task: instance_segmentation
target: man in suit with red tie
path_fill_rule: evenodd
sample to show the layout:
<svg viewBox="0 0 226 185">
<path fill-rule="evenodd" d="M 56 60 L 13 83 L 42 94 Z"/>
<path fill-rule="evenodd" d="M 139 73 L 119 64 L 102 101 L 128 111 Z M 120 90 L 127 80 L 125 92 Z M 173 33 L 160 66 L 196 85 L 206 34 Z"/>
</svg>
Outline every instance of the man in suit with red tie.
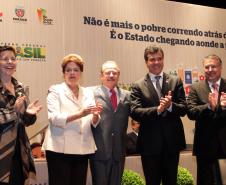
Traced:
<svg viewBox="0 0 226 185">
<path fill-rule="evenodd" d="M 140 128 L 138 136 L 137 147 L 138 150 L 141 155 L 142 164 L 147 185 L 160 185 L 162 181 L 162 185 L 176 185 L 179 156 L 180 151 L 186 147 L 184 131 L 182 122 L 180 118 L 181 116 L 185 116 L 186 112 L 186 105 L 185 94 L 182 82 L 178 77 L 169 75 L 163 72 L 164 60 L 164 53 L 162 48 L 153 45 L 146 48 L 144 52 L 144 57 L 146 65 L 149 71 L 143 78 L 133 84 L 131 94 L 131 116 L 140 123 Z"/>
<path fill-rule="evenodd" d="M 98 87 L 94 90 L 94 94 L 97 102 L 101 103 L 103 107 L 103 110 L 100 116 L 101 118 L 99 123 L 96 128 L 92 127 L 93 134 L 97 148 L 97 150 L 94 155 L 91 156 L 90 165 L 91 168 L 93 185 L 121 185 L 121 178 L 123 173 L 125 158 L 125 151 L 126 135 L 128 124 L 128 120 L 130 112 L 130 95 L 128 91 L 122 89 L 117 86 L 120 74 L 120 70 L 117 64 L 113 61 L 107 61 L 102 65 L 101 72 L 101 77 L 102 85 Z"/>
<path fill-rule="evenodd" d="M 197 185 L 211 185 L 215 184 L 216 180 L 214 171 L 214 167 L 217 163 L 217 159 L 226 157 L 226 92 L 226 79 L 221 78 L 222 66 L 222 62 L 220 58 L 216 55 L 209 55 L 203 59 L 203 64 L 205 75 L 205 80 L 194 84 L 190 88 L 190 92 L 187 100 L 188 106 L 188 116 L 191 120 L 195 120 L 195 131 L 194 140 L 193 153 L 196 157 L 197 163 Z"/>
</svg>

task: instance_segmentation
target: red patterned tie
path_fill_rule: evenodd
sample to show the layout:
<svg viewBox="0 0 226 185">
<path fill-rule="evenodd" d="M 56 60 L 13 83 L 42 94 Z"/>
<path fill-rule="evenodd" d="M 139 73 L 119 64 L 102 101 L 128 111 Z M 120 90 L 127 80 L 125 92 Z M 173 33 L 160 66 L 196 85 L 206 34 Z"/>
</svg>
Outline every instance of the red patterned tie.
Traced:
<svg viewBox="0 0 226 185">
<path fill-rule="evenodd" d="M 213 89 L 213 93 L 215 94 L 216 100 L 216 104 L 218 101 L 218 94 L 219 96 L 218 88 L 218 84 L 216 83 L 212 85 Z"/>
<path fill-rule="evenodd" d="M 116 93 L 114 89 L 112 89 L 110 90 L 111 94 L 110 98 L 112 106 L 114 110 L 115 111 L 117 107 L 117 98 Z"/>
</svg>

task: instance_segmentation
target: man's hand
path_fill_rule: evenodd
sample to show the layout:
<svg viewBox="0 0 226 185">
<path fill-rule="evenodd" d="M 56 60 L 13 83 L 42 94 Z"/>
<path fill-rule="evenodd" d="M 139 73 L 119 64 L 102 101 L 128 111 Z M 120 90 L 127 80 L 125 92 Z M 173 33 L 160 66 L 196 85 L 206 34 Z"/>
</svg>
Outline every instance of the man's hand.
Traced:
<svg viewBox="0 0 226 185">
<path fill-rule="evenodd" d="M 210 107 L 212 111 L 216 111 L 215 110 L 217 106 L 217 97 L 215 93 L 209 93 L 209 97 L 208 98 Z"/>
<path fill-rule="evenodd" d="M 225 92 L 221 92 L 220 103 L 221 107 L 226 108 L 226 93 Z"/>
<path fill-rule="evenodd" d="M 160 100 L 160 104 L 157 109 L 158 114 L 159 113 L 163 112 L 169 108 L 171 106 L 172 102 L 172 93 L 170 90 L 167 95 L 163 98 L 163 96 Z"/>
</svg>

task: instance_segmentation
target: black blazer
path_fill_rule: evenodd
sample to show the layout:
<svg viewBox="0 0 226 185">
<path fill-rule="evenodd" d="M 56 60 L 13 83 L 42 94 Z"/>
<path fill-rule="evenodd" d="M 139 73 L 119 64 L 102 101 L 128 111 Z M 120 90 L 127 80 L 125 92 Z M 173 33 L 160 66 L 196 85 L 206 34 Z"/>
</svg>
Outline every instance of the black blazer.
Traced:
<svg viewBox="0 0 226 185">
<path fill-rule="evenodd" d="M 191 120 L 195 120 L 195 132 L 194 139 L 193 154 L 199 156 L 210 156 L 217 157 L 221 158 L 226 156 L 226 110 L 222 109 L 220 105 L 218 99 L 218 105 L 216 111 L 212 111 L 208 106 L 208 96 L 211 90 L 207 81 L 201 81 L 194 84 L 190 87 L 190 92 L 187 100 L 188 104 L 188 116 Z M 226 80 L 222 78 L 219 89 L 219 93 L 226 92 Z"/>
<path fill-rule="evenodd" d="M 136 146 L 137 146 L 137 135 L 133 132 L 131 132 L 127 134 L 126 141 L 126 154 L 129 155 L 133 155 L 138 154 Z"/>
<path fill-rule="evenodd" d="M 163 151 L 170 154 L 174 154 L 184 149 L 186 145 L 184 131 L 182 122 L 180 117 L 186 115 L 186 103 L 185 94 L 182 82 L 178 77 L 172 76 L 164 73 L 163 76 L 162 94 L 164 95 L 168 94 L 168 91 L 172 91 L 172 112 L 166 111 L 158 116 L 157 109 L 158 104 L 159 106 L 159 99 L 157 93 L 153 84 L 148 74 L 143 78 L 138 81 L 132 86 L 131 99 L 131 113 L 132 118 L 140 122 L 140 127 L 137 144 L 138 151 L 143 155 L 161 155 Z"/>
</svg>

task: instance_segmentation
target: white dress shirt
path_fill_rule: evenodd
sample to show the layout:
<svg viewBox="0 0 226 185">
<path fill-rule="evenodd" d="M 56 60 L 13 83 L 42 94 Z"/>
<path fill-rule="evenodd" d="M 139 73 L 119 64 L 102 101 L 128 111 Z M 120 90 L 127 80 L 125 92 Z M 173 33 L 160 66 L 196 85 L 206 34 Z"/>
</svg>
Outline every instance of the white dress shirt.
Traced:
<svg viewBox="0 0 226 185">
<path fill-rule="evenodd" d="M 156 90 L 157 87 L 156 86 L 156 80 L 155 76 L 162 76 L 159 78 L 159 82 L 162 89 L 163 79 L 163 73 L 162 71 L 159 75 L 155 75 L 151 73 L 149 73 L 149 76 Z M 172 102 L 169 108 L 166 109 L 170 112 L 172 112 Z M 157 113 L 160 114 L 162 113 Z"/>
<path fill-rule="evenodd" d="M 218 80 L 218 81 L 214 83 L 209 81 L 208 82 L 209 86 L 211 90 L 211 92 L 215 92 L 214 91 L 213 85 L 216 84 L 218 85 L 218 93 L 219 91 L 220 83 L 221 79 Z"/>
<path fill-rule="evenodd" d="M 149 73 L 149 76 L 156 90 L 156 80 L 155 76 L 161 76 L 159 79 L 160 86 L 162 87 L 163 79 L 163 73 L 162 71 L 159 75 L 155 75 L 151 73 Z"/>
</svg>

